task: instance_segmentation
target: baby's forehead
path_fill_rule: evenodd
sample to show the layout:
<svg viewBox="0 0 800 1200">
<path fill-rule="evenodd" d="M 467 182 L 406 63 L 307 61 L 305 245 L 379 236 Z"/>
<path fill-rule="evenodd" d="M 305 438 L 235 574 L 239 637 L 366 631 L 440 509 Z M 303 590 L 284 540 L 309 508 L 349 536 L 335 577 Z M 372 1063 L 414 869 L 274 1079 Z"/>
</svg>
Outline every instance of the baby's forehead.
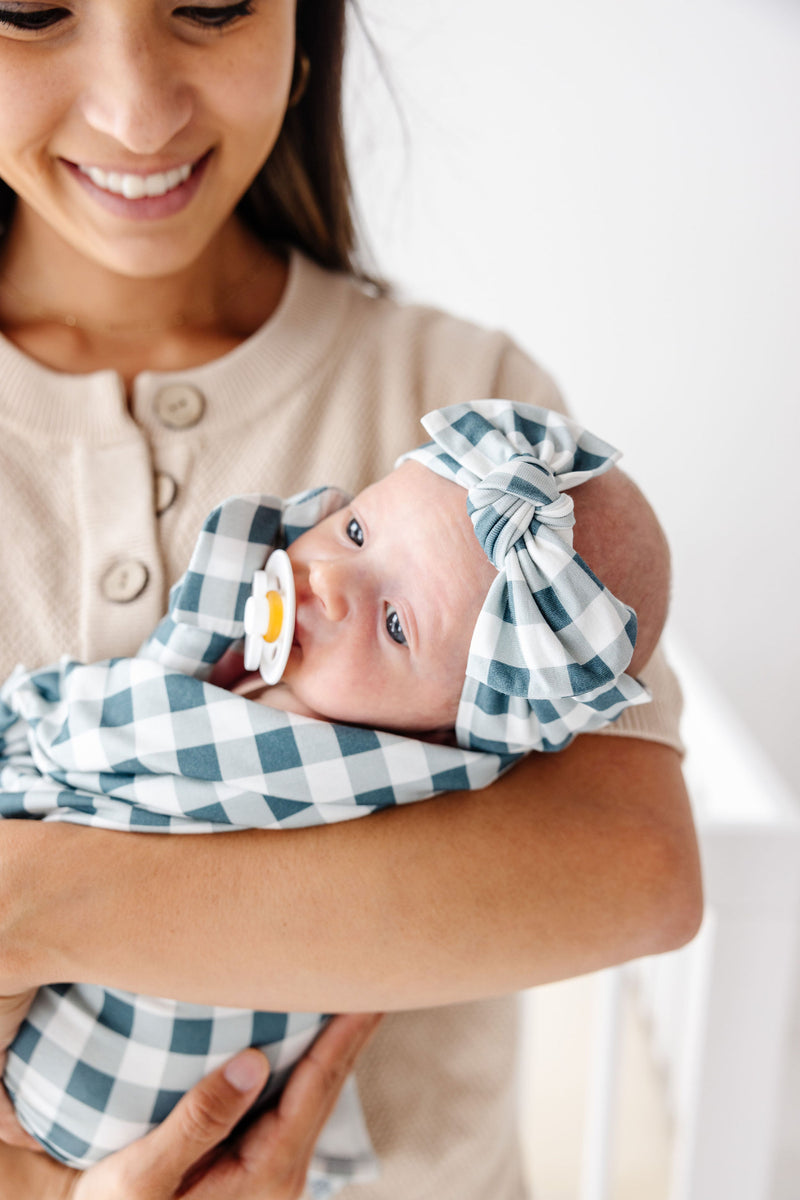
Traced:
<svg viewBox="0 0 800 1200">
<path fill-rule="evenodd" d="M 467 509 L 467 491 L 459 485 L 442 477 L 416 461 L 404 461 L 399 466 L 355 497 L 353 506 L 369 526 L 373 534 L 380 531 L 386 536 L 408 539 L 412 534 L 420 549 L 441 543 L 442 552 L 456 553 L 460 559 L 477 563 L 485 556 L 475 533 Z"/>
<path fill-rule="evenodd" d="M 470 606 L 479 605 L 497 575 L 477 537 L 467 510 L 467 491 L 458 484 L 442 477 L 416 461 L 406 461 L 356 498 L 353 503 L 359 511 L 363 508 L 366 521 L 373 533 L 379 533 L 400 549 L 400 557 L 407 567 L 421 566 L 428 574 L 420 581 L 426 586 L 444 586 L 460 594 Z"/>
<path fill-rule="evenodd" d="M 469 519 L 467 515 L 467 491 L 456 483 L 446 479 L 416 461 L 404 461 L 381 479 L 366 488 L 355 497 L 353 504 L 366 504 L 385 514 L 387 519 L 399 520 L 415 515 L 419 517 L 426 516 L 432 519 L 442 516 L 458 520 Z"/>
</svg>

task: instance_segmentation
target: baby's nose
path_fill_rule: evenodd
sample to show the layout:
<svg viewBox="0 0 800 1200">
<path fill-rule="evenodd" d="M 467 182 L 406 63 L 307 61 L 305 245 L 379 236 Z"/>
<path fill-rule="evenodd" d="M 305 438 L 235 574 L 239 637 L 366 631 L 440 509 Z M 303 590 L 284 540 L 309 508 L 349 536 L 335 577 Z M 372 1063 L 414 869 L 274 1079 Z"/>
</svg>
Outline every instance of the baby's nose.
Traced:
<svg viewBox="0 0 800 1200">
<path fill-rule="evenodd" d="M 337 560 L 317 560 L 310 565 L 308 577 L 311 590 L 321 602 L 326 616 L 329 620 L 337 622 L 343 620 L 348 613 L 349 607 L 347 588 L 347 568 Z"/>
</svg>

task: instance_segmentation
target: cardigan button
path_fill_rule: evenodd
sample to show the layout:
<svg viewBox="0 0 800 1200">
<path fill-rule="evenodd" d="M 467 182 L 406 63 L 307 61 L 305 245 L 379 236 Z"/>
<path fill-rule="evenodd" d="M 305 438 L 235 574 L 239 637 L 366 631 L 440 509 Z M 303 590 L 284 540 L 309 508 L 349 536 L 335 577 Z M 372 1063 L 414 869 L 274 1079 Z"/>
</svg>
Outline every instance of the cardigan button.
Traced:
<svg viewBox="0 0 800 1200">
<path fill-rule="evenodd" d="M 196 424 L 202 417 L 205 407 L 204 395 L 196 388 L 188 384 L 171 384 L 160 389 L 155 398 L 155 411 L 160 422 L 169 429 L 186 429 Z"/>
<path fill-rule="evenodd" d="M 176 499 L 178 488 L 176 480 L 166 472 L 157 472 L 155 476 L 155 512 L 158 517 L 169 509 Z"/>
<path fill-rule="evenodd" d="M 138 560 L 120 560 L 112 564 L 102 577 L 100 585 L 103 596 L 109 601 L 115 603 L 127 603 L 136 599 L 146 588 L 149 578 L 149 573 L 145 564 Z"/>
</svg>

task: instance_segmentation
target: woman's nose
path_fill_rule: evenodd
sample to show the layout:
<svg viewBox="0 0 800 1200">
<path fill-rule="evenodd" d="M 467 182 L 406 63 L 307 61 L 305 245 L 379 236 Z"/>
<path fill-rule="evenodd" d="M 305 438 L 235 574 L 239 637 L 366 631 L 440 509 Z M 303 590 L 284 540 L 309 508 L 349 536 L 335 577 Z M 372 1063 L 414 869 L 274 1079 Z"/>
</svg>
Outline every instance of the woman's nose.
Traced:
<svg viewBox="0 0 800 1200">
<path fill-rule="evenodd" d="M 311 590 L 321 603 L 326 617 L 331 621 L 340 622 L 347 616 L 350 606 L 348 583 L 349 568 L 338 559 L 313 561 L 309 567 L 308 579 Z"/>
<path fill-rule="evenodd" d="M 109 136 L 130 152 L 141 155 L 153 155 L 163 150 L 191 122 L 194 106 L 194 92 L 190 83 L 176 68 L 176 64 L 155 39 L 122 30 L 114 43 L 106 42 L 99 59 L 85 77 L 87 81 L 81 99 L 82 116 L 92 128 Z"/>
</svg>

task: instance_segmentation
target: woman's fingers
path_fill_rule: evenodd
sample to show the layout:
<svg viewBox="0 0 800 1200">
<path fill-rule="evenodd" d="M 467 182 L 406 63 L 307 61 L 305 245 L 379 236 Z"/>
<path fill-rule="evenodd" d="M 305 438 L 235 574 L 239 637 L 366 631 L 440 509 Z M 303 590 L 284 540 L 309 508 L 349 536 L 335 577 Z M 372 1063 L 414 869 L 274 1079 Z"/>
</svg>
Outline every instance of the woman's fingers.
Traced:
<svg viewBox="0 0 800 1200">
<path fill-rule="evenodd" d="M 345 1014 L 334 1018 L 294 1070 L 277 1107 L 260 1118 L 242 1138 L 239 1149 L 242 1161 L 253 1171 L 266 1170 L 270 1181 L 276 1185 L 287 1179 L 298 1181 L 302 1187 L 319 1133 L 335 1105 L 343 1085 L 357 1058 L 379 1023 L 381 1016 L 373 1014 Z"/>
<path fill-rule="evenodd" d="M 378 1024 L 379 1016 L 359 1014 L 335 1017 L 293 1072 L 277 1108 L 261 1116 L 235 1144 L 236 1173 L 232 1173 L 230 1160 L 223 1155 L 205 1170 L 189 1176 L 185 1200 L 298 1200 L 303 1195 L 310 1161 L 321 1129 L 331 1112 L 359 1053 Z"/>
<path fill-rule="evenodd" d="M 260 1051 L 249 1048 L 206 1077 L 186 1094 L 162 1123 L 132 1149 L 137 1149 L 143 1188 L 152 1180 L 154 1196 L 172 1196 L 190 1170 L 210 1151 L 226 1138 L 252 1105 L 266 1083 L 269 1072 L 268 1062 Z"/>
<path fill-rule="evenodd" d="M 269 1069 L 265 1056 L 255 1049 L 247 1049 L 203 1079 L 184 1096 L 164 1121 L 147 1135 L 123 1150 L 118 1151 L 78 1176 L 69 1195 L 71 1200 L 158 1200 L 173 1200 L 188 1193 L 184 1182 L 228 1135 L 254 1102 L 267 1080 Z M 229 1182 L 215 1193 L 215 1200 L 240 1200 L 246 1195 L 234 1170 Z"/>
<path fill-rule="evenodd" d="M 314 1140 L 335 1104 L 343 1084 L 361 1051 L 381 1020 L 380 1014 L 342 1014 L 333 1019 L 296 1067 L 285 1089 L 277 1110 L 282 1120 L 299 1128 L 315 1123 Z"/>
<path fill-rule="evenodd" d="M 75 1183 L 70 1200 L 176 1200 L 300 1200 L 315 1142 L 361 1049 L 380 1020 L 372 1015 L 335 1017 L 291 1075 L 278 1107 L 258 1119 L 241 1137 L 221 1146 L 264 1087 L 270 1070 L 264 1056 L 255 1049 L 245 1051 L 209 1075 L 186 1094 L 163 1123 L 144 1138 L 86 1171 Z"/>
</svg>

